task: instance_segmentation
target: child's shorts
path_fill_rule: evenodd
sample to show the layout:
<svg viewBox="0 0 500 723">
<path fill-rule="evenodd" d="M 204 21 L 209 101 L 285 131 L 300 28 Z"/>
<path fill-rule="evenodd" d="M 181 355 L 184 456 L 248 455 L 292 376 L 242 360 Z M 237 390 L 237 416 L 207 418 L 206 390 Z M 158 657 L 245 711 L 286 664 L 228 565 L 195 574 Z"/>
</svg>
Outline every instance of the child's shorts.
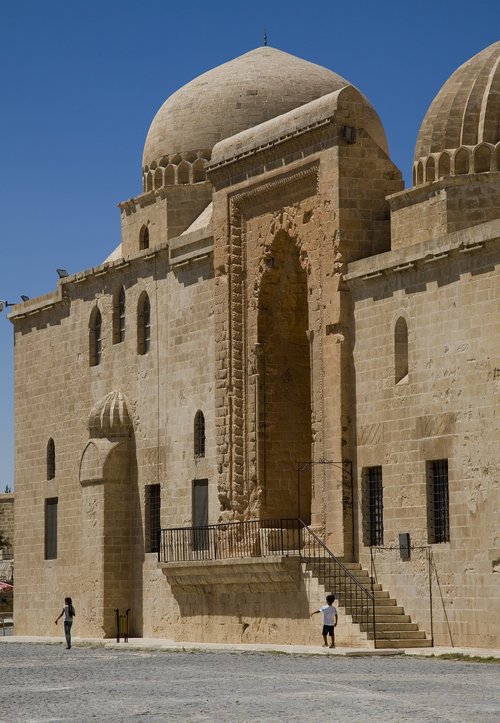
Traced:
<svg viewBox="0 0 500 723">
<path fill-rule="evenodd" d="M 330 635 L 333 639 L 334 635 L 334 626 L 332 625 L 325 625 L 324 624 L 322 633 L 324 637 L 325 636 Z"/>
</svg>

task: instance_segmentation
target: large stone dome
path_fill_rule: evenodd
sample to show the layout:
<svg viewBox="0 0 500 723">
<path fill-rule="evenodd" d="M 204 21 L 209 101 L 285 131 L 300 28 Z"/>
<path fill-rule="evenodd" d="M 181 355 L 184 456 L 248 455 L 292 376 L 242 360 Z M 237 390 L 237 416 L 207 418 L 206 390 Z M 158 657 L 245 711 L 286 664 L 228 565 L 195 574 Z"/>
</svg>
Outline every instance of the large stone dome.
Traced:
<svg viewBox="0 0 500 723">
<path fill-rule="evenodd" d="M 145 190 L 178 183 L 190 183 L 203 180 L 205 162 L 210 159 L 212 148 L 217 142 L 298 107 L 315 99 L 349 85 L 347 81 L 330 70 L 270 47 L 260 47 L 203 74 L 181 88 L 168 98 L 156 115 L 148 132 L 143 155 L 143 177 Z M 380 123 L 380 137 L 385 145 L 385 135 Z"/>
<path fill-rule="evenodd" d="M 414 183 L 418 184 L 449 175 L 499 170 L 497 145 L 500 140 L 500 42 L 496 42 L 476 55 L 456 70 L 444 85 L 430 106 L 419 131 L 414 158 Z"/>
</svg>

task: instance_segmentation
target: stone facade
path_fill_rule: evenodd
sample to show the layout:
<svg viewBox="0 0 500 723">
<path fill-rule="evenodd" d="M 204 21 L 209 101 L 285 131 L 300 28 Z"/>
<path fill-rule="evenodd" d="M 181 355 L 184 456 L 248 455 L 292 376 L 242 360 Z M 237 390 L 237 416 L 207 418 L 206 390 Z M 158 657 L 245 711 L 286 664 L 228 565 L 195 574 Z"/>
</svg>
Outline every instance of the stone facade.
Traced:
<svg viewBox="0 0 500 723">
<path fill-rule="evenodd" d="M 61 598 L 70 593 L 78 608 L 78 634 L 112 636 L 115 608 L 131 608 L 132 634 L 189 640 L 309 642 L 318 638 L 318 625 L 308 618 L 329 590 L 299 557 L 237 555 L 221 561 L 199 555 L 193 542 L 185 560 L 158 561 L 156 530 L 300 517 L 340 561 L 361 564 L 436 644 L 500 646 L 499 444 L 499 221 L 500 172 L 495 164 L 461 167 L 458 160 L 432 177 L 428 158 L 451 152 L 452 134 L 432 134 L 428 119 L 418 146 L 414 187 L 404 191 L 400 172 L 390 160 L 383 127 L 368 99 L 338 75 L 270 48 L 261 48 L 202 76 L 168 99 L 153 122 L 143 154 L 143 194 L 120 204 L 123 242 L 100 266 L 61 279 L 55 292 L 14 307 L 16 430 L 16 633 L 49 635 Z M 474 86 L 488 112 L 471 116 L 486 127 L 493 156 L 500 138 L 492 138 L 491 108 L 500 89 L 493 63 L 488 82 Z M 370 644 L 338 589 L 341 618 L 339 644 Z M 500 43 L 486 49 L 487 63 L 500 55 Z M 471 66 L 484 78 L 483 54 Z M 203 114 L 193 113 L 203 84 Z M 454 99 L 453 114 L 471 123 Z M 451 88 L 462 89 L 460 71 Z M 470 144 L 482 143 L 481 127 Z"/>
</svg>

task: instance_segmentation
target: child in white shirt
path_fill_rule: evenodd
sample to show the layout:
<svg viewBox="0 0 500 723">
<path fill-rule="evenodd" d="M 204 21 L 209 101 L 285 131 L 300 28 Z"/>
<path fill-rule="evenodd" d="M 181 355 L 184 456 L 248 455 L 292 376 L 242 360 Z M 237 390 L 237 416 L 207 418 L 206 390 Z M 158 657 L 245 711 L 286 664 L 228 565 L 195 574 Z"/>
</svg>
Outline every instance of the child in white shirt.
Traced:
<svg viewBox="0 0 500 723">
<path fill-rule="evenodd" d="M 337 609 L 332 605 L 335 600 L 335 596 L 330 594 L 326 596 L 327 605 L 322 606 L 311 614 L 311 616 L 318 613 L 323 613 L 323 627 L 322 632 L 324 643 L 324 647 L 328 647 L 328 643 L 327 636 L 330 636 L 331 640 L 330 648 L 335 648 L 335 637 L 334 630 L 337 625 L 338 619 Z"/>
</svg>

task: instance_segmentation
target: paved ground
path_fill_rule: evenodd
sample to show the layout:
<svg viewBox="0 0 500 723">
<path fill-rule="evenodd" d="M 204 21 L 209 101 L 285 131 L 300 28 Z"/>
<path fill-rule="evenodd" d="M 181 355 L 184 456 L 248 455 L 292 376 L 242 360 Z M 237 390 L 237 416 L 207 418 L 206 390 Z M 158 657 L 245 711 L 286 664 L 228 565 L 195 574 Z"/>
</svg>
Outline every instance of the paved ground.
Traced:
<svg viewBox="0 0 500 723">
<path fill-rule="evenodd" d="M 124 645 L 111 647 L 81 642 L 67 652 L 62 643 L 18 642 L 4 638 L 0 648 L 0 719 L 1 723 L 63 721 L 205 721 L 324 721 L 437 721 L 477 723 L 500 720 L 500 668 L 498 664 L 446 661 L 430 658 L 399 656 L 346 657 L 341 654 L 321 656 L 291 653 L 287 655 L 255 650 L 154 650 Z"/>
</svg>

